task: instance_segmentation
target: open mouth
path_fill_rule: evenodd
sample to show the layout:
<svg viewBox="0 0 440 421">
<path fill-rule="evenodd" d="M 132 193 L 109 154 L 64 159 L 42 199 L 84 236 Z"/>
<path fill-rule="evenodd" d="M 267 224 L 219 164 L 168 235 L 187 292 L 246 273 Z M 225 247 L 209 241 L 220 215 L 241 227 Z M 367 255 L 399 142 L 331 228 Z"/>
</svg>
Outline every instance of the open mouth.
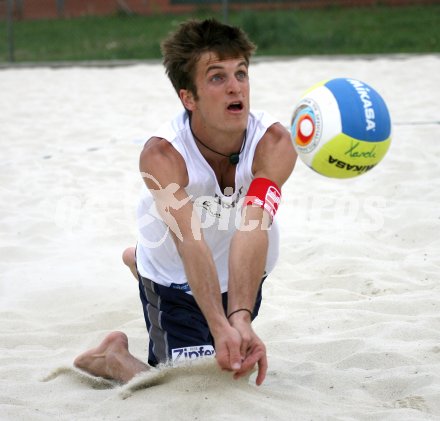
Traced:
<svg viewBox="0 0 440 421">
<path fill-rule="evenodd" d="M 243 103 L 240 101 L 235 101 L 237 102 L 232 102 L 232 103 L 228 105 L 227 109 L 231 111 L 241 111 L 243 108 Z"/>
</svg>

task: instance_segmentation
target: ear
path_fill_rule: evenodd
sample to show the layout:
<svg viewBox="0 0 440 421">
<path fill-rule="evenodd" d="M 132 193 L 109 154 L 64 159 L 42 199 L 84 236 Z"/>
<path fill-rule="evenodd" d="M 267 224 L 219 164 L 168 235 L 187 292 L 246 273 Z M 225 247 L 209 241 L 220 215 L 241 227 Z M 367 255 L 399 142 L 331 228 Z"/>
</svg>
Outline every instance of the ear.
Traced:
<svg viewBox="0 0 440 421">
<path fill-rule="evenodd" d="M 179 97 L 182 103 L 185 108 L 186 109 L 190 111 L 194 111 L 196 104 L 193 93 L 188 90 L 184 89 L 180 89 L 179 93 Z"/>
</svg>

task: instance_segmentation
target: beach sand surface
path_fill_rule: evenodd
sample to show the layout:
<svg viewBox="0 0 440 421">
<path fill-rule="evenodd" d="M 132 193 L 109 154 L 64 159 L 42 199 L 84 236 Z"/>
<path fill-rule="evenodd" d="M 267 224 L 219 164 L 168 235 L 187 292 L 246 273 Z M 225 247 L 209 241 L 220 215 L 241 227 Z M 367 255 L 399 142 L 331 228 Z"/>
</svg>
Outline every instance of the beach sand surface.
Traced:
<svg viewBox="0 0 440 421">
<path fill-rule="evenodd" d="M 324 57 L 260 60 L 251 66 L 252 108 L 267 110 L 287 126 L 301 94 L 320 80 L 346 76 L 360 79 L 379 90 L 387 103 L 393 120 L 393 140 L 388 154 L 376 168 L 358 178 L 337 181 L 316 174 L 300 161 L 283 189 L 283 202 L 278 215 L 281 228 L 281 250 L 277 268 L 265 282 L 263 306 L 253 327 L 267 345 L 269 370 L 263 386 L 255 387 L 255 374 L 236 382 L 210 359 L 189 367 L 149 371 L 123 386 L 89 376 L 73 368 L 72 360 L 82 351 L 97 344 L 110 330 L 121 330 L 128 335 L 132 353 L 146 362 L 148 340 L 135 281 L 121 262 L 122 249 L 136 242 L 135 210 L 142 182 L 138 172 L 138 157 L 144 142 L 155 129 L 182 108 L 160 64 L 144 64 L 112 68 L 29 68 L 0 70 L 0 420 L 9 420 L 307 420 L 440 420 L 440 135 L 439 116 L 440 56 L 432 55 L 364 57 Z"/>
</svg>

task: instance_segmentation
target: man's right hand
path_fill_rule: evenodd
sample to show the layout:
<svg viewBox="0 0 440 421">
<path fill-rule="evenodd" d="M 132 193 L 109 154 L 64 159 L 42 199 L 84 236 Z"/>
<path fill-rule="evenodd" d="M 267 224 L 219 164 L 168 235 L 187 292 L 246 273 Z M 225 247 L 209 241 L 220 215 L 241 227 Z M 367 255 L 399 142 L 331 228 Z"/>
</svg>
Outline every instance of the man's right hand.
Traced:
<svg viewBox="0 0 440 421">
<path fill-rule="evenodd" d="M 219 332 L 214 335 L 216 358 L 221 369 L 224 370 L 236 372 L 240 370 L 242 366 L 242 356 L 240 350 L 241 350 L 242 340 L 240 333 L 234 328 L 229 325 L 227 325 Z"/>
<path fill-rule="evenodd" d="M 214 335 L 216 354 L 217 361 L 221 369 L 234 372 L 234 378 L 237 379 L 244 376 L 253 371 L 256 364 L 258 365 L 258 374 L 256 380 L 256 385 L 261 385 L 265 378 L 268 364 L 267 363 L 266 349 L 263 343 L 253 330 L 249 322 L 239 322 L 237 319 L 235 327 L 229 325 L 221 330 L 221 332 Z"/>
</svg>

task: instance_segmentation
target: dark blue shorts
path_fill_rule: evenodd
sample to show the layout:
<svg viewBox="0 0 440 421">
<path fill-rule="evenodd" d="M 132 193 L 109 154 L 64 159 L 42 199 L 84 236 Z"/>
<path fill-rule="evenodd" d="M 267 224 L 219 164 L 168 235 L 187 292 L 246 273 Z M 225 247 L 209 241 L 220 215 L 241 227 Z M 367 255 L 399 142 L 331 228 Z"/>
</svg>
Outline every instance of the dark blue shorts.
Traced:
<svg viewBox="0 0 440 421">
<path fill-rule="evenodd" d="M 152 367 L 160 363 L 171 363 L 175 365 L 188 359 L 194 359 L 200 357 L 214 355 L 214 342 L 206 320 L 192 295 L 180 290 L 160 285 L 139 275 L 139 285 L 140 295 L 149 336 L 149 353 L 148 362 Z M 262 301 L 262 289 L 260 285 L 253 313 L 252 320 L 257 316 Z M 227 293 L 222 293 L 223 306 L 226 313 L 227 305 Z"/>
</svg>

